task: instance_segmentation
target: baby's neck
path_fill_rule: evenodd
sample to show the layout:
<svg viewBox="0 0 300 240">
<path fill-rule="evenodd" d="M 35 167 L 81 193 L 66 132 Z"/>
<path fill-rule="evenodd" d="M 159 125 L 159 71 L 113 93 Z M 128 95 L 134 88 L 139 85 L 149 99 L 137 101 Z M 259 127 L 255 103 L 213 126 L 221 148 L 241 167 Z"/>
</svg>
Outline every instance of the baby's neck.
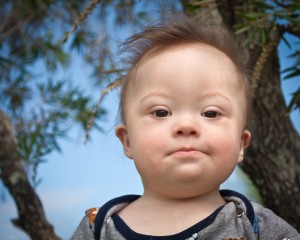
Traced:
<svg viewBox="0 0 300 240">
<path fill-rule="evenodd" d="M 202 209 L 201 212 L 205 212 L 208 209 L 212 209 L 214 210 L 226 203 L 220 194 L 219 190 L 216 190 L 202 195 L 185 198 L 170 198 L 163 196 L 158 196 L 150 194 L 145 193 L 135 204 L 141 204 L 142 209 L 147 207 L 151 209 L 155 208 L 163 212 L 167 212 L 167 214 L 170 214 L 170 211 L 176 213 L 191 211 L 193 212 L 197 209 Z"/>
<path fill-rule="evenodd" d="M 145 194 L 140 198 L 123 209 L 119 214 L 119 215 L 127 224 L 131 229 L 139 233 L 143 234 L 160 236 L 176 234 L 192 226 L 212 214 L 216 209 L 225 204 L 225 202 L 218 191 L 216 191 L 200 196 L 183 199 L 173 199 L 155 197 L 151 195 Z"/>
</svg>

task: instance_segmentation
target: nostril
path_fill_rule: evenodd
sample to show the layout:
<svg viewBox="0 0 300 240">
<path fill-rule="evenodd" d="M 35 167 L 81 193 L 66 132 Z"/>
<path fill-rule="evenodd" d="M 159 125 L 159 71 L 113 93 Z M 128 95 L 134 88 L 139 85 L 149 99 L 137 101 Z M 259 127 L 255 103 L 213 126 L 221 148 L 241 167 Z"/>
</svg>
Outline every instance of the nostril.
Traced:
<svg viewBox="0 0 300 240">
<path fill-rule="evenodd" d="M 196 135 L 196 131 L 192 131 L 191 130 L 190 135 Z"/>
<path fill-rule="evenodd" d="M 187 118 L 183 120 L 181 120 L 181 119 L 176 122 L 173 129 L 173 134 L 177 135 L 178 136 L 198 136 L 200 133 L 200 127 L 196 121 L 195 119 Z"/>
<path fill-rule="evenodd" d="M 178 131 L 177 134 L 180 135 L 184 135 L 183 131 Z"/>
<path fill-rule="evenodd" d="M 179 130 L 178 132 L 177 130 L 177 135 L 181 135 L 179 136 L 186 135 L 197 135 L 197 132 L 193 130 L 192 131 L 188 130 Z"/>
</svg>

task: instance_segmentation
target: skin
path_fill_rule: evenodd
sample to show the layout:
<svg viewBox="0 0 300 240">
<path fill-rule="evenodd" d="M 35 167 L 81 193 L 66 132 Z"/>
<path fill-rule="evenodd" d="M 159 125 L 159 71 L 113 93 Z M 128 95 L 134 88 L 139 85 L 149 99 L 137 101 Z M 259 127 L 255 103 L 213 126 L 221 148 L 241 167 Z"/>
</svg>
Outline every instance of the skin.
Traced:
<svg viewBox="0 0 300 240">
<path fill-rule="evenodd" d="M 144 188 L 144 193 L 141 198 L 124 208 L 118 215 L 136 232 L 153 235 L 168 235 L 178 233 L 193 225 L 208 216 L 219 207 L 226 204 L 219 193 L 219 187 L 231 174 L 238 163 L 243 160 L 244 150 L 249 144 L 251 136 L 250 132 L 244 129 L 245 123 L 244 114 L 245 104 L 243 88 L 238 83 L 240 76 L 237 72 L 233 63 L 224 53 L 210 46 L 202 44 L 187 44 L 161 49 L 154 49 L 141 60 L 132 73 L 126 98 L 125 110 L 126 114 L 126 123 L 116 127 L 116 134 L 123 145 L 126 156 L 133 160 L 142 180 Z"/>
</svg>

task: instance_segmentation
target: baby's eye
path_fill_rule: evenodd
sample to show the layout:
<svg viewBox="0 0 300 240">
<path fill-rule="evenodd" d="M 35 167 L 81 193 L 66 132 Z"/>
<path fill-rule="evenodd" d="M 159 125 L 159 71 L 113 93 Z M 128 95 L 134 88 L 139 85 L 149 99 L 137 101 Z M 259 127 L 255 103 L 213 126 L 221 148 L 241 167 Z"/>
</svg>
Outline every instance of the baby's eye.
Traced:
<svg viewBox="0 0 300 240">
<path fill-rule="evenodd" d="M 219 116 L 220 114 L 218 112 L 214 111 L 208 111 L 202 114 L 202 115 L 207 118 L 215 118 Z"/>
<path fill-rule="evenodd" d="M 153 112 L 153 114 L 155 117 L 162 118 L 166 117 L 171 115 L 171 113 L 166 110 L 160 109 L 161 110 L 157 110 Z"/>
</svg>

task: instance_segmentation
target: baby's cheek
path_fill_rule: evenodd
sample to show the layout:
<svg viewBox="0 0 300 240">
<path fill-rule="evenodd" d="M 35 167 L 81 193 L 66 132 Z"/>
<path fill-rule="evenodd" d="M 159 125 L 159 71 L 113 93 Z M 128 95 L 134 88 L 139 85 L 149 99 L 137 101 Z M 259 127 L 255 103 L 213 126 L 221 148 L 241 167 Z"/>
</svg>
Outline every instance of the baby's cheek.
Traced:
<svg viewBox="0 0 300 240">
<path fill-rule="evenodd" d="M 167 141 L 163 140 L 163 138 L 157 134 L 154 134 L 148 131 L 144 131 L 142 135 L 141 135 L 137 138 L 135 138 L 134 143 L 135 152 L 139 154 L 138 155 L 145 157 L 144 158 L 148 156 L 154 156 L 158 153 L 160 152 L 161 153 L 166 146 Z"/>
<path fill-rule="evenodd" d="M 144 130 L 142 138 L 144 138 L 141 140 L 145 143 L 143 144 L 147 144 L 149 148 L 157 148 L 161 149 L 165 147 L 165 143 L 166 144 L 171 140 L 167 139 L 165 132 L 167 130 L 158 128 L 160 129 L 149 128 L 148 130 Z"/>
<path fill-rule="evenodd" d="M 239 152 L 240 142 L 236 137 L 229 134 L 216 138 L 215 141 L 211 143 L 211 148 L 213 148 L 215 153 L 225 160 L 232 160 L 234 161 L 236 157 L 238 157 Z"/>
</svg>

